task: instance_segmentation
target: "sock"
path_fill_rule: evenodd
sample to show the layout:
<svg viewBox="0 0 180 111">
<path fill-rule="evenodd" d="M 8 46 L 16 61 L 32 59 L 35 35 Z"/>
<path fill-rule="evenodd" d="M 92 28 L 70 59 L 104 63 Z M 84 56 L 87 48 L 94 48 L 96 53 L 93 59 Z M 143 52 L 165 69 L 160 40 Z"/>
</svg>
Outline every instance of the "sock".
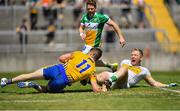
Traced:
<svg viewBox="0 0 180 111">
<path fill-rule="evenodd" d="M 42 93 L 46 93 L 49 92 L 48 89 L 43 88 L 43 86 L 37 84 L 33 86 L 33 88 Z"/>
<path fill-rule="evenodd" d="M 39 90 L 37 89 L 42 89 L 40 85 L 36 84 L 33 86 L 33 88 Z"/>
<path fill-rule="evenodd" d="M 118 79 L 117 75 L 115 74 L 112 76 L 111 76 L 109 80 L 112 82 L 119 80 Z"/>
<path fill-rule="evenodd" d="M 107 63 L 105 63 L 105 66 L 109 68 L 111 68 L 111 64 Z"/>
<path fill-rule="evenodd" d="M 7 84 L 12 84 L 12 79 L 8 79 L 7 82 Z"/>
</svg>

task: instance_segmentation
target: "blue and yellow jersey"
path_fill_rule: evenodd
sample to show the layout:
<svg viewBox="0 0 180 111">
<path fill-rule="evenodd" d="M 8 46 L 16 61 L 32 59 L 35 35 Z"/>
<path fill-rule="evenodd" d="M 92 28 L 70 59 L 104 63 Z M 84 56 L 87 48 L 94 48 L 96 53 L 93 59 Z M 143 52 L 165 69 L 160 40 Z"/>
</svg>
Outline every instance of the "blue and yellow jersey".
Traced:
<svg viewBox="0 0 180 111">
<path fill-rule="evenodd" d="M 104 14 L 99 13 L 95 13 L 93 17 L 90 18 L 86 12 L 81 19 L 81 25 L 84 26 L 84 29 L 85 33 L 84 31 L 85 35 L 86 33 L 85 44 L 93 47 L 99 47 L 101 42 L 101 37 L 104 25 L 104 24 L 108 22 L 109 18 L 110 17 Z"/>
<path fill-rule="evenodd" d="M 74 82 L 84 79 L 95 73 L 96 69 L 95 68 L 95 62 L 89 55 L 85 54 L 80 51 L 76 51 L 72 53 L 72 59 L 71 59 L 66 63 L 64 65 L 65 71 L 66 69 L 66 74 L 71 83 Z"/>
</svg>

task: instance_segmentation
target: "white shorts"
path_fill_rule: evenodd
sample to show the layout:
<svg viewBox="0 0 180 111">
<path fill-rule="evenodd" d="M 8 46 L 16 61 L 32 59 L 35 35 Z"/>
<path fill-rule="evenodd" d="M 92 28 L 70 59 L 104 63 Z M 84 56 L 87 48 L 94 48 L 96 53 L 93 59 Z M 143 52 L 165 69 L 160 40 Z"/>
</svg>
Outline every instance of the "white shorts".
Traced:
<svg viewBox="0 0 180 111">
<path fill-rule="evenodd" d="M 118 80 L 114 82 L 112 82 L 111 88 L 113 89 L 117 89 L 130 88 L 130 84 L 129 86 L 128 82 L 122 83 L 118 82 Z M 109 75 L 109 79 L 116 73 L 109 72 L 108 75 Z"/>
<path fill-rule="evenodd" d="M 88 45 L 84 45 L 82 51 L 85 55 L 86 54 L 94 47 Z"/>
</svg>

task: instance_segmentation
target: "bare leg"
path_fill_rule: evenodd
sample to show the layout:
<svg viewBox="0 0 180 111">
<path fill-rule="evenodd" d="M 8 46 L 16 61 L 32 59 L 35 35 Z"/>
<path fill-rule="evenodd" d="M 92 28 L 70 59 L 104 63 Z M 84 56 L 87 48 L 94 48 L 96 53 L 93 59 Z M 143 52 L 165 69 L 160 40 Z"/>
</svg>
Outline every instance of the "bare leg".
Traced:
<svg viewBox="0 0 180 111">
<path fill-rule="evenodd" d="M 43 69 L 42 68 L 36 71 L 31 73 L 25 74 L 20 75 L 14 78 L 12 78 L 12 83 L 14 83 L 18 82 L 23 81 L 23 82 L 29 80 L 35 80 L 44 79 L 43 73 Z M 48 91 L 48 90 L 47 86 L 37 85 L 39 84 L 35 85 L 34 87 L 31 87 L 37 90 L 37 91 L 43 93 L 47 93 Z"/>
<path fill-rule="evenodd" d="M 128 73 L 124 73 L 124 74 L 120 76 L 118 80 L 116 81 L 116 85 L 119 87 L 123 87 L 124 83 L 127 83 L 128 77 Z"/>
<path fill-rule="evenodd" d="M 118 71 L 114 73 L 116 74 L 114 75 L 116 75 L 118 79 L 122 79 L 126 77 L 128 74 L 128 68 L 124 67 L 120 67 Z"/>
<path fill-rule="evenodd" d="M 102 60 L 98 60 L 97 62 L 96 60 L 96 66 L 99 67 L 107 67 L 111 69 L 113 73 L 114 72 L 117 71 L 118 65 L 117 63 L 111 64 L 106 62 Z M 88 80 L 86 79 L 82 80 L 79 82 L 83 85 L 86 85 L 88 82 Z"/>
<path fill-rule="evenodd" d="M 97 75 L 96 76 L 97 81 L 101 84 L 105 84 L 107 89 L 109 89 L 112 85 L 113 82 L 117 81 L 118 85 L 125 84 L 123 83 L 127 82 L 128 74 L 128 69 L 124 67 L 121 67 L 117 72 L 113 73 L 107 72 L 108 71 L 104 72 L 103 72 Z"/>
<path fill-rule="evenodd" d="M 33 80 L 44 79 L 43 73 L 43 69 L 40 69 L 36 71 L 31 73 L 19 75 L 19 76 L 12 78 L 12 83 L 14 83 L 22 81 Z"/>
<path fill-rule="evenodd" d="M 96 75 L 96 78 L 98 82 L 104 82 L 109 79 L 109 74 L 108 73 L 110 72 L 105 71 L 103 72 L 102 72 Z"/>
<path fill-rule="evenodd" d="M 97 81 L 100 82 L 105 82 L 106 80 L 110 80 L 112 82 L 119 80 L 117 79 L 121 80 L 125 80 L 127 78 L 128 74 L 128 69 L 124 67 L 120 67 L 122 68 L 118 68 L 120 69 L 116 72 L 110 77 L 109 72 L 106 71 L 96 75 Z"/>
<path fill-rule="evenodd" d="M 101 67 L 105 67 L 107 63 L 102 60 L 98 60 L 97 62 L 96 60 L 96 66 Z"/>
<path fill-rule="evenodd" d="M 30 87 L 35 89 L 39 92 L 44 93 L 48 92 L 48 87 L 46 86 L 42 86 L 32 82 L 26 82 L 24 81 L 30 80 L 45 79 L 43 75 L 43 70 L 42 68 L 36 71 L 31 73 L 25 74 L 20 75 L 11 79 L 7 79 L 3 81 L 2 81 L 2 79 L 1 80 L 1 86 L 3 87 L 9 84 L 11 84 L 19 82 L 18 85 L 18 87 L 23 88 Z M 2 82 L 3 82 L 5 84 L 2 84 Z"/>
<path fill-rule="evenodd" d="M 117 71 L 118 65 L 117 63 L 111 64 L 106 62 L 102 60 L 98 60 L 97 62 L 96 60 L 96 66 L 99 67 L 107 67 L 111 69 L 113 73 L 114 72 Z"/>
</svg>

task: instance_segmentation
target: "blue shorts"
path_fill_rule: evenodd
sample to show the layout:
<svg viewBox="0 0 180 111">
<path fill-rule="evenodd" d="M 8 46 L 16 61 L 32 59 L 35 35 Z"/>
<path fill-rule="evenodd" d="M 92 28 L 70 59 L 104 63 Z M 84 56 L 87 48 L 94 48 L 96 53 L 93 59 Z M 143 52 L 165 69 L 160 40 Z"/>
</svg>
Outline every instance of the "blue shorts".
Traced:
<svg viewBox="0 0 180 111">
<path fill-rule="evenodd" d="M 49 80 L 48 84 L 49 90 L 49 92 L 57 93 L 58 92 L 62 92 L 62 90 L 67 86 L 65 85 L 69 85 L 69 81 L 66 75 L 66 73 L 63 65 L 61 64 L 56 64 L 58 65 L 54 65 L 43 69 L 43 75 L 47 81 L 48 80 Z"/>
</svg>

